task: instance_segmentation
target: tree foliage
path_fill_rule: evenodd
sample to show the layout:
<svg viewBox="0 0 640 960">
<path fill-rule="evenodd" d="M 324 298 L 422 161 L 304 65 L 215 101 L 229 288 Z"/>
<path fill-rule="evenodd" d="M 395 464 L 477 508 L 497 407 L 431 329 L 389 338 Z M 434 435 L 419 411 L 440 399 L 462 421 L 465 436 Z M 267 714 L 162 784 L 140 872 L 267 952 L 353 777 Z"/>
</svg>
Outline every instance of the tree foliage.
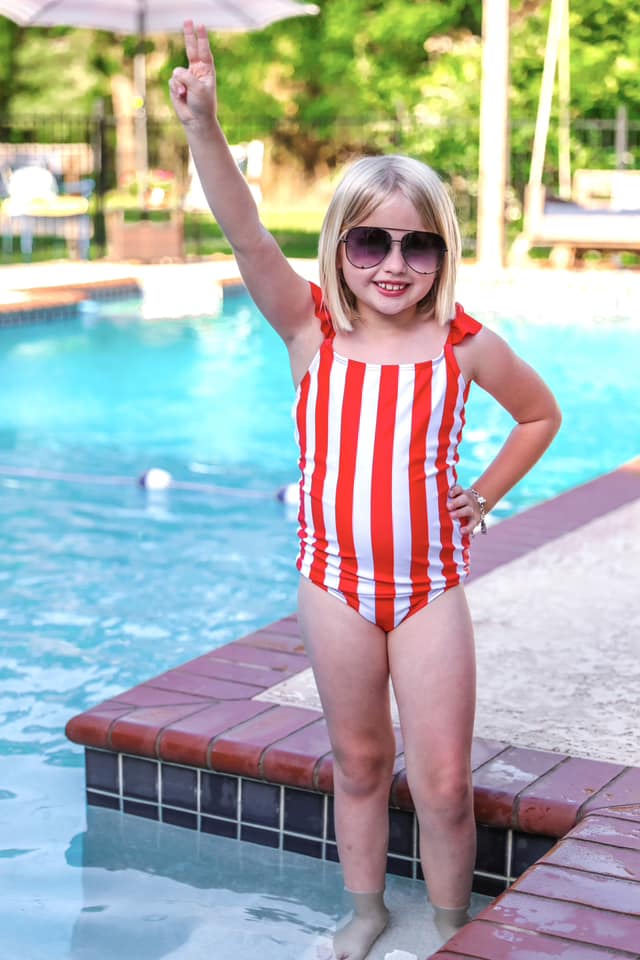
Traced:
<svg viewBox="0 0 640 960">
<path fill-rule="evenodd" d="M 482 0 L 448 0 L 447 4 L 426 0 L 319 0 L 320 15 L 283 21 L 255 34 L 212 34 L 218 72 L 221 121 L 232 141 L 268 136 L 277 151 L 309 173 L 334 167 L 353 151 L 410 149 L 455 176 L 469 176 L 476 163 L 481 65 Z M 109 76 L 131 71 L 134 40 L 124 42 L 108 34 L 69 30 L 23 30 L 0 17 L 0 119 L 15 118 L 18 114 L 90 112 L 96 98 L 109 98 Z M 634 119 L 640 114 L 640 7 L 621 0 L 571 0 L 571 116 L 574 123 L 589 118 L 613 118 L 622 104 Z M 532 134 L 542 73 L 550 0 L 513 0 L 511 7 L 511 56 L 510 105 L 514 141 L 526 150 Z M 149 78 L 150 111 L 170 115 L 166 85 L 172 66 L 185 61 L 179 38 L 165 38 L 155 52 L 165 54 L 161 69 Z"/>
</svg>

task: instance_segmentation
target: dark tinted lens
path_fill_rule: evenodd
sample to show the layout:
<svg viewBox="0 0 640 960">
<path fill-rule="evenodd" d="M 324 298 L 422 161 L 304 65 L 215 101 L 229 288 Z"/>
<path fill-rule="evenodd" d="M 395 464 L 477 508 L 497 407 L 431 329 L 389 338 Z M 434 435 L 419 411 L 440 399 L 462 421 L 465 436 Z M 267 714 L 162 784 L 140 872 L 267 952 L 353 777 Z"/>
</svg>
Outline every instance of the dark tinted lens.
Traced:
<svg viewBox="0 0 640 960">
<path fill-rule="evenodd" d="M 391 248 L 390 237 L 387 231 L 379 228 L 355 227 L 348 231 L 346 238 L 346 253 L 351 264 L 359 268 L 367 268 L 375 266 L 383 260 Z"/>
<path fill-rule="evenodd" d="M 441 265 L 445 249 L 444 241 L 439 235 L 420 231 L 415 231 L 406 234 L 402 240 L 401 248 L 406 263 L 417 272 L 425 274 L 435 273 Z"/>
</svg>

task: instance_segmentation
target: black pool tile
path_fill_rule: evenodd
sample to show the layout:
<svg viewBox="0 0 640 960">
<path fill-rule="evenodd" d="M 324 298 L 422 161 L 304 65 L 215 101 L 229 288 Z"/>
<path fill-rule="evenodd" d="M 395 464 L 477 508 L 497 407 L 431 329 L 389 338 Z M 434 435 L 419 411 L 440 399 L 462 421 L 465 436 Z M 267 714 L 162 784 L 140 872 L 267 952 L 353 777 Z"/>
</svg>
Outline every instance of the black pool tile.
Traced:
<svg viewBox="0 0 640 960">
<path fill-rule="evenodd" d="M 405 860 L 398 857 L 389 856 L 387 859 L 387 873 L 410 878 L 413 877 L 413 861 L 409 860 Z"/>
<path fill-rule="evenodd" d="M 239 778 L 216 773 L 202 772 L 201 777 L 201 812 L 237 820 L 238 816 L 238 794 Z"/>
<path fill-rule="evenodd" d="M 389 810 L 389 852 L 393 854 L 397 854 L 410 857 L 414 857 L 414 815 L 412 812 L 393 809 Z"/>
<path fill-rule="evenodd" d="M 212 817 L 203 816 L 201 819 L 201 831 L 204 833 L 212 834 L 233 839 L 237 838 L 237 823 Z"/>
<path fill-rule="evenodd" d="M 333 862 L 339 862 L 339 857 L 337 847 L 334 843 L 327 843 L 325 846 L 325 860 Z"/>
<path fill-rule="evenodd" d="M 316 858 L 322 859 L 322 842 L 302 837 L 285 835 L 283 837 L 283 849 L 287 851 L 297 853 Z"/>
<path fill-rule="evenodd" d="M 198 819 L 197 814 L 181 810 L 177 810 L 163 806 L 162 811 L 162 822 L 187 828 L 193 830 L 198 830 Z"/>
<path fill-rule="evenodd" d="M 335 842 L 336 838 L 335 831 L 334 799 L 332 795 L 329 795 L 327 805 L 327 828 L 326 837 L 327 839 Z"/>
<path fill-rule="evenodd" d="M 475 869 L 485 873 L 491 873 L 506 877 L 508 873 L 507 868 L 507 848 L 508 830 L 496 828 L 481 824 L 477 824 L 477 849 Z"/>
<path fill-rule="evenodd" d="M 284 831 L 302 834 L 322 839 L 323 835 L 325 795 L 317 793 L 286 787 L 284 791 Z"/>
<path fill-rule="evenodd" d="M 142 817 L 153 820 L 159 820 L 159 810 L 158 806 L 152 804 L 142 803 L 125 799 L 123 802 L 123 812 L 129 814 Z"/>
<path fill-rule="evenodd" d="M 192 768 L 182 767 L 163 764 L 161 770 L 162 792 L 162 803 L 195 811 L 197 810 L 197 771 Z"/>
<path fill-rule="evenodd" d="M 92 788 L 118 794 L 119 792 L 118 754 L 88 749 L 85 751 L 86 773 L 86 788 Z"/>
<path fill-rule="evenodd" d="M 240 840 L 275 848 L 279 848 L 279 836 L 278 832 L 270 830 L 266 830 L 242 824 L 240 830 Z"/>
<path fill-rule="evenodd" d="M 473 892 L 490 897 L 497 897 L 506 890 L 507 886 L 506 880 L 495 878 L 474 875 L 473 882 Z"/>
<path fill-rule="evenodd" d="M 87 790 L 87 803 L 91 806 L 102 807 L 115 810 L 119 810 L 120 802 L 118 796 L 96 793 Z"/>
<path fill-rule="evenodd" d="M 243 822 L 278 828 L 280 824 L 280 787 L 276 785 L 244 779 L 242 783 L 241 818 Z"/>
<path fill-rule="evenodd" d="M 516 878 L 550 850 L 557 842 L 556 838 L 514 832 L 511 871 L 511 877 Z"/>
<path fill-rule="evenodd" d="M 125 796 L 158 802 L 158 762 L 127 756 L 123 756 L 123 793 Z"/>
</svg>

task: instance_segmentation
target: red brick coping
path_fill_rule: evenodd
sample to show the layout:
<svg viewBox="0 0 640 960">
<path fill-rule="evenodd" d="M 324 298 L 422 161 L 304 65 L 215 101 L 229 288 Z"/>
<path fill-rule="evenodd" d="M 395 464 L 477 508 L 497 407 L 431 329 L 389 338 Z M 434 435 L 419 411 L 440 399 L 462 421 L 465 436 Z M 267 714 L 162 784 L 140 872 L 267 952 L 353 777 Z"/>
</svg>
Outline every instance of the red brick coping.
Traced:
<svg viewBox="0 0 640 960">
<path fill-rule="evenodd" d="M 559 839 L 555 845 L 436 955 L 441 960 L 527 960 L 547 957 L 568 960 L 607 960 L 640 957 L 640 768 L 574 757 L 477 738 L 472 747 L 476 820 L 488 827 Z M 258 694 L 309 666 L 293 615 L 139 685 L 71 719 L 66 727 L 69 738 L 90 748 L 323 793 L 332 793 L 332 759 L 325 721 L 317 711 L 252 699 Z M 475 578 L 640 497 L 640 458 L 619 469 L 493 527 L 490 536 L 476 543 L 474 574 Z M 401 810 L 413 810 L 404 770 L 401 739 L 398 731 L 398 753 L 390 803 Z"/>
<path fill-rule="evenodd" d="M 89 299 L 95 300 L 118 299 L 124 296 L 134 296 L 141 295 L 140 283 L 134 278 L 115 278 L 30 289 L 23 291 L 24 299 L 0 304 L 0 327 L 13 326 L 20 326 L 57 320 L 64 316 L 72 316 L 79 303 Z"/>
</svg>

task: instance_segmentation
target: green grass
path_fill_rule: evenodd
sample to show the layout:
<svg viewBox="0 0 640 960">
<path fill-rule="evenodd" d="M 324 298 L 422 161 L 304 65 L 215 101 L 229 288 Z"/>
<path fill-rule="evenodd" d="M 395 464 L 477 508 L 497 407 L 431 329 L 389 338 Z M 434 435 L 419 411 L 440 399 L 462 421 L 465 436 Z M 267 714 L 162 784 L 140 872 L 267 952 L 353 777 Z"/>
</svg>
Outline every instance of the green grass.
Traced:
<svg viewBox="0 0 640 960">
<path fill-rule="evenodd" d="M 266 227 L 272 232 L 284 253 L 288 258 L 313 258 L 317 256 L 318 240 L 322 217 L 322 212 L 295 209 L 291 211 L 275 210 L 266 210 L 261 213 Z M 220 229 L 211 216 L 204 214 L 186 214 L 185 219 L 185 241 L 187 255 L 212 255 L 217 253 L 231 254 L 231 249 Z"/>
<path fill-rule="evenodd" d="M 286 256 L 290 258 L 316 258 L 319 232 L 322 221 L 323 211 L 314 209 L 304 210 L 297 208 L 290 210 L 263 210 L 262 216 L 266 226 L 274 235 Z M 185 252 L 187 256 L 209 256 L 217 254 L 231 255 L 231 248 L 211 214 L 185 214 Z M 67 258 L 66 240 L 60 238 L 37 237 L 34 240 L 32 262 Z M 20 263 L 24 261 L 19 249 L 19 242 L 15 239 L 13 253 L 3 255 L 0 250 L 0 263 Z M 98 259 L 107 252 L 98 244 L 92 241 L 90 251 L 90 259 Z M 148 218 L 155 221 L 167 220 L 169 213 L 161 211 L 149 211 Z M 128 210 L 125 214 L 126 221 L 138 221 L 141 217 L 141 210 Z"/>
</svg>

